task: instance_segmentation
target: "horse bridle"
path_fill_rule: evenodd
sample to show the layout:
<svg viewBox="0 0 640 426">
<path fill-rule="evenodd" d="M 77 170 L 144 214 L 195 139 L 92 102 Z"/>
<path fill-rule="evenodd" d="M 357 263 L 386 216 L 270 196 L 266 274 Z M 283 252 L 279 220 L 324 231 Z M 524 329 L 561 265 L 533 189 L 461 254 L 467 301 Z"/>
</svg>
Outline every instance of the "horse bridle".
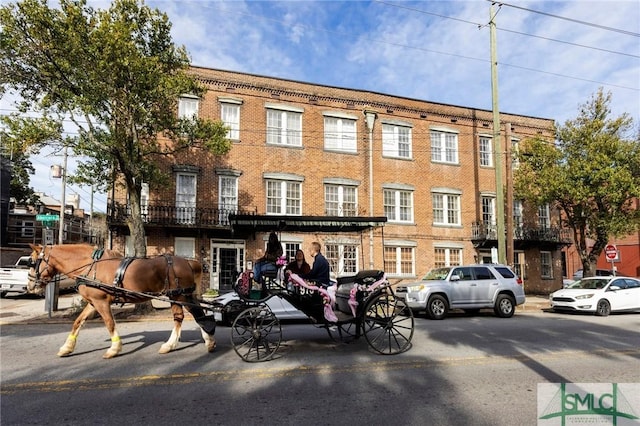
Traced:
<svg viewBox="0 0 640 426">
<path fill-rule="evenodd" d="M 40 270 L 40 266 L 44 260 L 44 262 L 46 265 L 46 270 L 52 278 L 54 276 L 50 270 L 51 267 L 49 263 L 50 252 L 49 257 L 45 257 L 46 246 L 44 246 L 38 255 L 38 256 L 34 264 L 31 258 L 31 265 L 35 271 L 35 277 L 34 281 L 36 285 L 41 286 L 47 283 L 42 280 L 42 275 Z M 32 276 L 29 277 L 33 278 Z"/>
</svg>

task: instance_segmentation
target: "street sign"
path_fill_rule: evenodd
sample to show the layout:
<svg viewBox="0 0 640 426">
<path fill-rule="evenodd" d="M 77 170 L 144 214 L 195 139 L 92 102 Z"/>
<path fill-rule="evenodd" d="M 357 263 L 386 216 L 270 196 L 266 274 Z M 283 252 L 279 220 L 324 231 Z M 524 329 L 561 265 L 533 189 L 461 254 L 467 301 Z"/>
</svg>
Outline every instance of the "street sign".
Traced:
<svg viewBox="0 0 640 426">
<path fill-rule="evenodd" d="M 52 222 L 59 221 L 59 215 L 47 214 L 38 214 L 36 215 L 36 219 L 37 221 L 48 222 Z"/>
<path fill-rule="evenodd" d="M 617 247 L 616 246 L 612 244 L 608 244 L 605 248 L 605 255 L 607 259 L 612 261 L 616 259 L 617 259 L 618 255 Z"/>
</svg>

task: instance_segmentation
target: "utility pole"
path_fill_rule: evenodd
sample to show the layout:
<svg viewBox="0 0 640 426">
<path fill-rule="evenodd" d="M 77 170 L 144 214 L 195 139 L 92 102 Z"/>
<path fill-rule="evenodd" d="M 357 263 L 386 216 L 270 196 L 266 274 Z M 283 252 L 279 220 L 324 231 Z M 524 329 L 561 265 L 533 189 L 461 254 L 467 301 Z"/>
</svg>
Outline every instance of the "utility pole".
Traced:
<svg viewBox="0 0 640 426">
<path fill-rule="evenodd" d="M 490 31 L 491 78 L 492 94 L 493 128 L 494 157 L 495 161 L 496 197 L 496 223 L 497 225 L 496 234 L 498 249 L 498 263 L 507 264 L 506 259 L 504 201 L 503 174 L 503 156 L 504 152 L 500 135 L 500 121 L 498 103 L 497 53 L 495 16 L 493 9 L 494 4 L 492 3 L 490 9 L 490 19 L 489 23 Z"/>
<path fill-rule="evenodd" d="M 59 233 L 58 244 L 62 245 L 63 243 L 65 219 L 65 208 L 66 200 L 65 202 L 66 192 L 66 185 L 67 163 L 67 148 L 65 145 L 63 153 L 63 162 L 61 178 L 61 202 L 59 222 Z"/>
<path fill-rule="evenodd" d="M 373 135 L 374 125 L 377 115 L 374 111 L 365 110 L 364 112 L 366 125 L 368 132 L 369 156 L 368 160 L 369 184 L 369 216 L 374 216 L 373 187 Z M 369 232 L 369 269 L 373 269 L 374 265 L 374 240 L 373 227 Z"/>
</svg>

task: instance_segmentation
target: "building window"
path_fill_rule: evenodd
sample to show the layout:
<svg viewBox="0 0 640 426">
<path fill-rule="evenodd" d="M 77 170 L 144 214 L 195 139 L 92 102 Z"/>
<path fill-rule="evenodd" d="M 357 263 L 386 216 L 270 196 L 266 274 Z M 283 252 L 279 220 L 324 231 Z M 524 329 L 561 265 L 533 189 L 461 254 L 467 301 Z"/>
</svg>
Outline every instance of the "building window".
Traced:
<svg viewBox="0 0 640 426">
<path fill-rule="evenodd" d="M 238 178 L 235 176 L 219 176 L 219 221 L 223 224 L 227 224 L 229 214 L 237 212 L 238 206 Z"/>
<path fill-rule="evenodd" d="M 176 237 L 174 242 L 175 246 L 174 254 L 177 256 L 193 259 L 197 258 L 196 257 L 195 244 L 195 238 Z"/>
<path fill-rule="evenodd" d="M 436 247 L 434 250 L 434 267 L 439 268 L 441 267 L 456 266 L 462 265 L 462 249 L 458 248 Z"/>
<path fill-rule="evenodd" d="M 415 247 L 397 246 L 384 246 L 384 268 L 387 274 L 395 276 L 415 276 L 415 271 L 414 267 L 415 263 Z"/>
<path fill-rule="evenodd" d="M 199 105 L 199 98 L 193 97 L 183 96 L 179 98 L 178 107 L 178 118 L 183 119 L 193 119 L 198 117 Z"/>
<path fill-rule="evenodd" d="M 541 275 L 542 278 L 553 278 L 552 257 L 551 252 L 541 251 L 540 253 Z"/>
<path fill-rule="evenodd" d="M 178 224 L 194 224 L 196 215 L 196 190 L 197 178 L 195 174 L 179 173 L 176 176 L 176 219 Z"/>
<path fill-rule="evenodd" d="M 458 164 L 458 133 L 435 130 L 430 130 L 431 148 L 431 159 L 433 162 L 437 162 L 453 164 Z"/>
<path fill-rule="evenodd" d="M 493 157 L 492 142 L 492 138 L 485 136 L 481 136 L 479 140 L 479 148 L 480 162 L 480 166 L 491 167 L 493 166 Z"/>
<path fill-rule="evenodd" d="M 228 129 L 226 137 L 232 140 L 240 140 L 240 105 L 232 103 L 223 102 L 221 105 L 221 119 L 225 125 Z"/>
<path fill-rule="evenodd" d="M 482 214 L 482 222 L 484 226 L 488 228 L 496 226 L 495 201 L 495 197 L 481 196 Z"/>
<path fill-rule="evenodd" d="M 385 216 L 387 216 L 388 221 L 392 222 L 413 223 L 413 191 L 393 189 L 384 189 L 383 193 L 384 211 Z"/>
<path fill-rule="evenodd" d="M 354 186 L 348 186 L 333 184 L 325 184 L 324 187 L 325 209 L 325 214 L 329 216 L 356 216 L 357 210 L 357 188 Z"/>
<path fill-rule="evenodd" d="M 408 159 L 412 158 L 412 132 L 411 127 L 393 124 L 382 124 L 382 134 L 383 156 L 400 158 L 404 159 Z"/>
<path fill-rule="evenodd" d="M 353 244 L 326 244 L 324 252 L 326 257 L 329 262 L 332 272 L 338 276 L 354 274 L 357 272 L 358 258 L 358 246 Z"/>
<path fill-rule="evenodd" d="M 538 224 L 541 229 L 548 229 L 550 226 L 550 221 L 549 206 L 550 205 L 546 204 L 542 206 L 539 206 L 538 211 Z"/>
<path fill-rule="evenodd" d="M 513 221 L 515 229 L 522 228 L 523 224 L 523 205 L 521 200 L 514 200 L 513 203 Z"/>
<path fill-rule="evenodd" d="M 21 237 L 29 238 L 33 238 L 35 235 L 35 223 L 32 221 L 22 221 L 21 226 Z"/>
<path fill-rule="evenodd" d="M 301 205 L 302 199 L 301 186 L 301 182 L 296 182 L 280 180 L 266 180 L 266 187 L 267 201 L 266 210 L 267 214 L 286 215 L 301 215 Z"/>
<path fill-rule="evenodd" d="M 432 193 L 433 213 L 433 221 L 434 225 L 461 225 L 460 204 L 460 194 L 444 193 Z"/>
<path fill-rule="evenodd" d="M 301 248 L 301 244 L 298 242 L 289 242 L 281 241 L 284 251 L 284 255 L 286 258 L 288 263 L 289 262 L 294 261 L 296 252 Z M 305 258 L 308 263 L 309 263 L 310 259 L 307 258 L 305 253 Z"/>
<path fill-rule="evenodd" d="M 293 146 L 302 146 L 302 114 L 299 112 L 275 109 L 267 109 L 267 143 L 271 144 Z"/>
<path fill-rule="evenodd" d="M 357 139 L 356 120 L 350 118 L 331 116 L 324 116 L 324 143 L 325 149 L 353 153 L 357 153 Z"/>
</svg>

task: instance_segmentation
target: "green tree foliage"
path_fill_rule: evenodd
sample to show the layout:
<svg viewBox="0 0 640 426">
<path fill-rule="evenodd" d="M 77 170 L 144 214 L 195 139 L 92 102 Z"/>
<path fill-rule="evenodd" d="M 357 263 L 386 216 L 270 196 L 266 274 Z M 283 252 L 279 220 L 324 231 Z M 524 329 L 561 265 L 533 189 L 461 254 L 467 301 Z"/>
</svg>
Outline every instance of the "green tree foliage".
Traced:
<svg viewBox="0 0 640 426">
<path fill-rule="evenodd" d="M 0 7 L 0 82 L 2 93 L 10 92 L 18 96 L 20 111 L 35 111 L 42 117 L 65 125 L 66 136 L 41 138 L 38 143 L 58 142 L 70 147 L 75 154 L 86 156 L 89 160 L 80 167 L 72 181 L 90 183 L 102 189 L 113 182 L 115 176 L 125 186 L 131 211 L 129 226 L 137 255 L 146 255 L 144 228 L 140 213 L 141 183 L 160 184 L 166 176 L 157 167 L 160 157 L 169 156 L 179 151 L 200 149 L 215 155 L 227 153 L 232 145 L 226 138 L 226 129 L 221 122 L 198 119 L 177 119 L 177 100 L 183 94 L 202 96 L 206 89 L 188 72 L 189 58 L 184 48 L 175 46 L 170 35 L 171 25 L 166 14 L 148 7 L 140 0 L 115 0 L 108 10 L 98 10 L 88 6 L 85 0 L 61 0 L 58 8 L 49 7 L 46 0 L 25 0 Z M 171 144 L 159 144 L 158 134 L 173 140 Z M 34 127 L 34 123 L 24 123 L 23 130 Z M 73 123 L 73 130 L 68 130 L 69 123 Z"/>
<path fill-rule="evenodd" d="M 580 255 L 586 277 L 595 271 L 595 265 L 610 237 L 626 235 L 640 228 L 640 210 L 638 204 L 640 193 L 640 137 L 631 135 L 633 120 L 626 114 L 611 119 L 610 107 L 611 95 L 600 91 L 581 107 L 579 116 L 556 129 L 556 144 L 537 139 L 525 141 L 521 146 L 519 157 L 520 165 L 514 177 L 514 190 L 518 196 L 536 205 L 549 204 L 560 208 L 563 214 L 563 224 L 572 229 L 577 250 Z M 587 242 L 590 238 L 594 243 L 590 249 Z"/>
</svg>

